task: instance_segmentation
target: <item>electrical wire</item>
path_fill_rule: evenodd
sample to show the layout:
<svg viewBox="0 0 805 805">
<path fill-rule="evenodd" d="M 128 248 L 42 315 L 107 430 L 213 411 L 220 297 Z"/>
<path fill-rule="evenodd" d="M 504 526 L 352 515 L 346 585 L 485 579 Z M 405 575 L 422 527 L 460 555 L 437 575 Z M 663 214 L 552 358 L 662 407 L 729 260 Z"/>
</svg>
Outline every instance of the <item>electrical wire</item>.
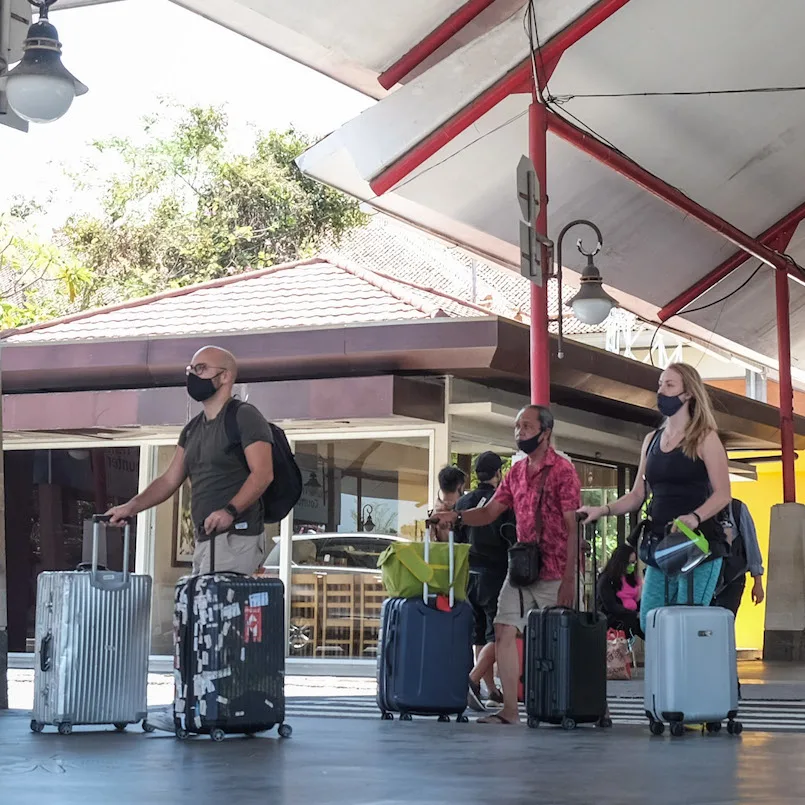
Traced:
<svg viewBox="0 0 805 805">
<path fill-rule="evenodd" d="M 441 160 L 408 177 L 394 186 L 395 191 L 404 186 L 446 163 L 477 143 L 528 114 L 528 109 L 525 109 L 502 123 L 477 137 Z M 379 197 L 376 193 L 370 200 L 374 200 Z"/>
<path fill-rule="evenodd" d="M 742 283 L 723 297 L 710 303 L 693 308 L 684 308 L 676 315 L 685 315 L 700 312 L 713 307 L 721 303 L 726 301 L 743 289 L 748 285 L 765 265 L 761 261 L 750 276 Z"/>
<path fill-rule="evenodd" d="M 539 34 L 535 4 L 534 0 L 529 0 L 524 18 L 524 25 L 529 42 L 532 71 L 532 93 L 535 101 L 540 99 L 547 105 L 546 97 L 550 96 L 543 52 Z M 545 78 L 545 85 L 544 89 L 540 87 L 539 73 L 536 61 L 539 57 L 542 74 Z"/>
<path fill-rule="evenodd" d="M 555 103 L 561 105 L 575 99 L 603 99 L 649 97 L 689 97 L 784 93 L 793 93 L 805 91 L 805 84 L 785 87 L 764 87 L 711 90 L 650 91 L 638 92 L 610 93 L 568 93 L 557 96 L 551 96 L 550 100 Z"/>
</svg>

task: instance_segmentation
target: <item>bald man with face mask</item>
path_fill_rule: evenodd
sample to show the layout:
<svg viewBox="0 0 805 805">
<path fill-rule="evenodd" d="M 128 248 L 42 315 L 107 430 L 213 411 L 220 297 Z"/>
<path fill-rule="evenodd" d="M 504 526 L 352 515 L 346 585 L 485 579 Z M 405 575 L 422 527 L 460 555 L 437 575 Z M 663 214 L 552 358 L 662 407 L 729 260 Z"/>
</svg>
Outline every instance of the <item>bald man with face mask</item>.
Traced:
<svg viewBox="0 0 805 805">
<path fill-rule="evenodd" d="M 236 416 L 245 463 L 239 450 L 231 450 L 225 427 L 226 410 L 233 402 L 232 390 L 237 378 L 237 365 L 234 355 L 221 348 L 208 345 L 197 352 L 186 370 L 188 395 L 203 405 L 203 412 L 191 420 L 182 431 L 172 460 L 166 472 L 130 501 L 109 511 L 112 523 L 118 523 L 169 499 L 189 477 L 191 487 L 191 512 L 196 531 L 193 571 L 196 575 L 210 571 L 210 541 L 215 540 L 215 571 L 252 574 L 261 566 L 266 554 L 266 548 L 261 497 L 273 480 L 272 435 L 270 425 L 255 407 L 246 403 L 238 403 Z"/>
</svg>

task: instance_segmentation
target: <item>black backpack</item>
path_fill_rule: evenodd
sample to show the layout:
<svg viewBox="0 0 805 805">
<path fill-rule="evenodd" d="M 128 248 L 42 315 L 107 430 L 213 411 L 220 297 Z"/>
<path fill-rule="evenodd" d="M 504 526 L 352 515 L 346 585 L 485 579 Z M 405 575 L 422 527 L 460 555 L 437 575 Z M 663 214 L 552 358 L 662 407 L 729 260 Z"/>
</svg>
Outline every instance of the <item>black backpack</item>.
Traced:
<svg viewBox="0 0 805 805">
<path fill-rule="evenodd" d="M 303 487 L 302 476 L 291 449 L 284 431 L 279 427 L 269 422 L 273 438 L 272 452 L 274 479 L 262 496 L 264 523 L 279 523 L 286 517 L 300 499 Z M 240 431 L 237 422 L 237 411 L 242 402 L 236 399 L 226 408 L 224 427 L 230 444 L 228 450 L 238 450 L 245 464 L 246 458 L 241 443 Z"/>
</svg>

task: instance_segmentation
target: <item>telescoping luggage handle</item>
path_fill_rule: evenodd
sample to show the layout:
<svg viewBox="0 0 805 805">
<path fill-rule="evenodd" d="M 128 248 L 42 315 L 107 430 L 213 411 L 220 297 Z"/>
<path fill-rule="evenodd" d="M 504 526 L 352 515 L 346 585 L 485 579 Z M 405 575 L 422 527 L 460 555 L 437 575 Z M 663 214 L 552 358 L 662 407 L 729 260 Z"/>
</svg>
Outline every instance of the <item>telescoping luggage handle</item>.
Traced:
<svg viewBox="0 0 805 805">
<path fill-rule="evenodd" d="M 449 584 L 449 605 L 451 609 L 454 605 L 455 598 L 454 583 L 455 565 L 454 550 L 455 542 L 453 529 L 451 527 L 448 537 L 448 562 Z M 429 562 L 430 544 L 429 529 L 426 528 L 424 538 L 424 560 L 427 565 Z M 427 582 L 423 582 L 423 601 L 427 604 L 429 592 L 429 586 Z"/>
<path fill-rule="evenodd" d="M 577 562 L 576 573 L 575 608 L 581 609 L 582 604 L 581 593 L 582 564 L 584 560 L 583 543 L 584 545 L 584 521 L 587 516 L 583 513 L 577 513 L 576 517 L 578 525 L 577 534 Z M 591 537 L 590 543 L 591 547 L 593 571 L 592 608 L 592 613 L 597 613 L 597 592 L 596 588 L 598 573 L 596 546 L 596 534 L 595 525 L 590 525 Z"/>
<path fill-rule="evenodd" d="M 108 591 L 118 590 L 127 588 L 130 582 L 129 575 L 131 524 L 130 520 L 125 520 L 123 526 L 123 566 L 122 573 L 114 572 L 100 568 L 98 559 L 99 549 L 99 537 L 101 526 L 110 524 L 111 516 L 106 514 L 100 515 L 95 514 L 92 518 L 93 525 L 92 536 L 92 551 L 91 582 L 92 586 Z"/>
</svg>

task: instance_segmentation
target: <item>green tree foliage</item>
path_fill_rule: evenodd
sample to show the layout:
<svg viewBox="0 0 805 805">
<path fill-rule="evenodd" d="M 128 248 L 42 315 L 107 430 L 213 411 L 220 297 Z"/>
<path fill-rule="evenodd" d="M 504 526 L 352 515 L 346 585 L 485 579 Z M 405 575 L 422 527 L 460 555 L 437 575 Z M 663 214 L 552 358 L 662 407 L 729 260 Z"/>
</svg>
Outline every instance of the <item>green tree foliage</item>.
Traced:
<svg viewBox="0 0 805 805">
<path fill-rule="evenodd" d="M 37 238 L 32 221 L 41 211 L 34 203 L 16 200 L 7 212 L 0 214 L 0 329 L 15 328 L 31 322 L 60 316 L 67 307 L 75 305 L 91 277 L 91 272 L 68 252 L 51 243 L 44 242 Z"/>
<path fill-rule="evenodd" d="M 220 108 L 164 106 L 164 113 L 145 119 L 141 137 L 118 137 L 92 143 L 94 159 L 72 176 L 77 193 L 93 200 L 92 209 L 75 211 L 55 233 L 52 244 L 38 245 L 29 239 L 15 243 L 11 253 L 22 251 L 21 263 L 32 262 L 34 273 L 15 281 L 19 292 L 4 313 L 6 326 L 15 326 L 61 313 L 85 309 L 311 256 L 323 239 L 337 242 L 344 232 L 367 221 L 355 201 L 302 175 L 294 161 L 314 140 L 295 130 L 257 132 L 248 153 L 233 153 L 228 146 L 228 119 Z M 43 266 L 65 286 L 27 286 L 28 277 L 37 277 Z"/>
</svg>

